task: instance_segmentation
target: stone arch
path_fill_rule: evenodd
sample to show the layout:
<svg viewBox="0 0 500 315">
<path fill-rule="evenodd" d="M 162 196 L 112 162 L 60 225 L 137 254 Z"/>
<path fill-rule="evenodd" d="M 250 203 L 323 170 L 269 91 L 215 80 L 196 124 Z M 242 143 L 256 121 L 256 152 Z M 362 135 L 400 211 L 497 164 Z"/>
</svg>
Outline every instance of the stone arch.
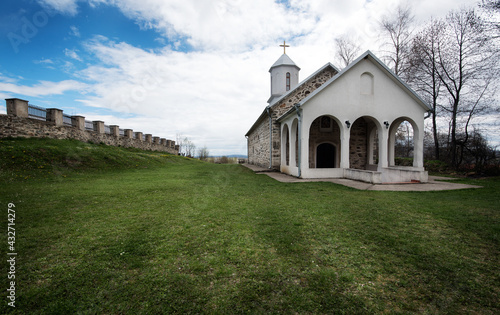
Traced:
<svg viewBox="0 0 500 315">
<path fill-rule="evenodd" d="M 414 157 L 418 156 L 420 144 L 419 139 L 424 136 L 420 134 L 421 132 L 414 120 L 408 117 L 403 116 L 396 119 L 390 124 L 388 139 L 388 154 L 389 166 L 395 166 L 395 157 L 409 157 L 413 158 L 413 166 L 417 163 L 416 159 Z M 405 139 L 397 139 L 397 133 L 400 126 L 404 126 L 407 128 L 405 136 L 408 137 Z M 406 146 L 402 149 L 407 152 L 397 151 L 395 146 L 398 146 L 399 141 L 399 147 Z M 411 126 L 411 131 L 409 128 Z"/>
<path fill-rule="evenodd" d="M 349 143 L 349 168 L 365 170 L 376 170 L 379 161 L 381 126 L 377 119 L 370 116 L 363 116 L 358 118 L 351 124 L 349 132 L 350 132 Z"/>
<path fill-rule="evenodd" d="M 317 168 L 318 161 L 323 161 L 325 157 L 321 156 L 318 160 L 318 153 L 325 154 L 331 154 L 331 151 L 325 151 L 327 146 L 320 148 L 319 153 L 318 148 L 321 144 L 328 143 L 334 147 L 334 151 L 333 162 L 329 163 L 328 166 L 334 168 L 339 168 L 340 158 L 341 130 L 339 120 L 331 115 L 322 115 L 317 117 L 313 121 L 309 127 L 309 142 L 308 146 L 309 168 Z"/>
<path fill-rule="evenodd" d="M 364 95 L 373 95 L 374 93 L 374 75 L 369 72 L 364 72 L 360 77 L 360 93 Z"/>
</svg>

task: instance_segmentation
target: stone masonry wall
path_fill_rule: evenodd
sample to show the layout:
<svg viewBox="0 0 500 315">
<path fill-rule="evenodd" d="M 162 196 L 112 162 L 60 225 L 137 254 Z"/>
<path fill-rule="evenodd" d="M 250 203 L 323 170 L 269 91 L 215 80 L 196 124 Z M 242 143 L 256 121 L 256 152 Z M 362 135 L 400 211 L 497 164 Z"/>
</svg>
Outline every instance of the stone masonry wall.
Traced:
<svg viewBox="0 0 500 315">
<path fill-rule="evenodd" d="M 351 126 L 350 137 L 350 168 L 364 170 L 368 161 L 367 160 L 367 137 L 368 139 L 367 130 L 367 122 L 363 119 L 359 119 Z"/>
<path fill-rule="evenodd" d="M 264 168 L 269 168 L 269 152 L 270 148 L 269 141 L 269 118 L 264 118 L 259 125 L 251 134 L 248 139 L 248 161 L 250 164 L 257 165 Z"/>
<path fill-rule="evenodd" d="M 0 115 L 0 138 L 11 137 L 33 137 L 40 138 L 44 137 L 58 139 L 74 139 L 86 142 L 102 143 L 113 146 L 132 147 L 147 150 L 162 151 L 177 155 L 178 153 L 178 146 L 173 145 L 167 146 L 164 144 L 145 141 L 141 139 L 129 138 L 122 136 L 115 136 L 110 134 L 98 133 L 95 131 L 80 130 L 72 126 L 57 126 L 52 122 L 45 121 L 29 118 L 20 117 L 9 115 Z"/>
</svg>

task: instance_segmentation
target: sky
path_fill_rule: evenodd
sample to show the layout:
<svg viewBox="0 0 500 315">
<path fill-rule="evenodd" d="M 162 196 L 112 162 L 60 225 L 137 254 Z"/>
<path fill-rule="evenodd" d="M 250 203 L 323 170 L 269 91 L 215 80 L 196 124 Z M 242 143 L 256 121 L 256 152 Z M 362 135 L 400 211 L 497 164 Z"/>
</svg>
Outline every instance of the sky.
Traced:
<svg viewBox="0 0 500 315">
<path fill-rule="evenodd" d="M 206 146 L 211 155 L 247 154 L 245 134 L 266 107 L 270 92 L 270 67 L 283 53 L 282 42 L 287 40 L 287 54 L 301 68 L 299 81 L 304 79 L 326 63 L 335 61 L 335 38 L 347 34 L 358 41 L 362 53 L 368 49 L 378 55 L 381 43 L 378 21 L 393 10 L 403 0 L 292 0 L 286 1 L 254 0 L 1 0 L 0 5 L 0 99 L 21 98 L 41 107 L 62 109 L 66 114 L 85 116 L 87 120 L 101 120 L 108 124 L 174 140 L 180 136 L 187 137 L 199 148 Z M 410 0 L 417 23 L 425 23 L 431 18 L 444 17 L 450 10 L 477 5 L 477 0 Z M 5 106 L 0 106 L 0 113 L 5 113 Z"/>
</svg>

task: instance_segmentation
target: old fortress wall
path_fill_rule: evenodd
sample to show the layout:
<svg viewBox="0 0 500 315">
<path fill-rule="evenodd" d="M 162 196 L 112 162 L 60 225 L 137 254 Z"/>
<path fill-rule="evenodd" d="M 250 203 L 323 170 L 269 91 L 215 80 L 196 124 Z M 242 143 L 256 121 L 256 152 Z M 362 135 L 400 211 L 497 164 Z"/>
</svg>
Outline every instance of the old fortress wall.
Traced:
<svg viewBox="0 0 500 315">
<path fill-rule="evenodd" d="M 116 125 L 107 125 L 102 121 L 88 121 L 82 116 L 71 116 L 64 114 L 62 110 L 55 108 L 45 109 L 30 105 L 24 100 L 15 98 L 13 99 L 6 99 L 7 115 L 0 115 L 0 138 L 11 137 L 29 137 L 63 139 L 74 139 L 85 142 L 102 143 L 113 146 L 132 147 L 145 150 L 160 151 L 177 155 L 179 152 L 179 146 L 173 141 L 140 132 L 135 132 L 131 129 L 121 129 Z"/>
</svg>

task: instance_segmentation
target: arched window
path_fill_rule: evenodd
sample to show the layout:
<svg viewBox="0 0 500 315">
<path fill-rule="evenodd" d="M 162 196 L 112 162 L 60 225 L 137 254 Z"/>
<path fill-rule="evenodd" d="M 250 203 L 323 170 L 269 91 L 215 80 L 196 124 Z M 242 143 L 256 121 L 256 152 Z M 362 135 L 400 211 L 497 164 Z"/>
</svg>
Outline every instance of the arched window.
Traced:
<svg viewBox="0 0 500 315">
<path fill-rule="evenodd" d="M 360 82 L 360 90 L 361 94 L 368 95 L 373 95 L 374 93 L 374 78 L 372 74 L 368 72 L 366 72 L 361 75 Z"/>
<path fill-rule="evenodd" d="M 290 74 L 288 71 L 286 74 L 286 91 L 289 91 L 290 89 Z"/>
</svg>

